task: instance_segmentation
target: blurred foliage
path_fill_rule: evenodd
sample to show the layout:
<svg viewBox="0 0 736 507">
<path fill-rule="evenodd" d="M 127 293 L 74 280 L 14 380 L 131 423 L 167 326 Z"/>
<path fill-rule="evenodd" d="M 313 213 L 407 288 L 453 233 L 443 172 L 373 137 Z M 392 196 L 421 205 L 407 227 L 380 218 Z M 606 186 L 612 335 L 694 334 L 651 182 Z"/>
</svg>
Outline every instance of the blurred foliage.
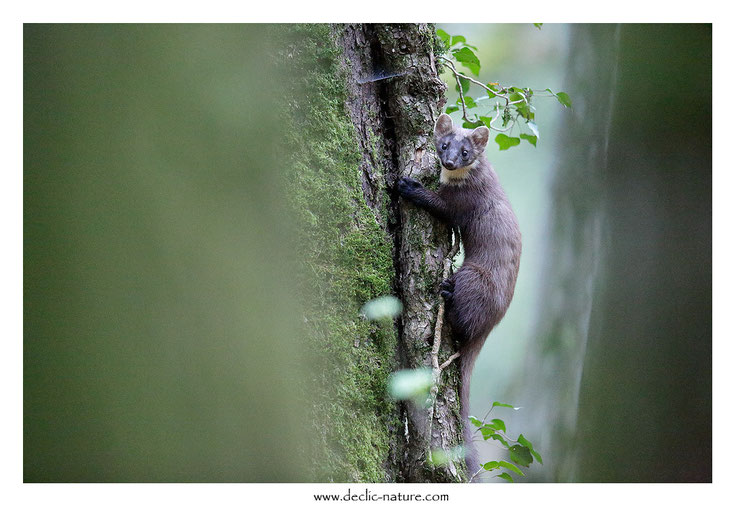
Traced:
<svg viewBox="0 0 736 507">
<path fill-rule="evenodd" d="M 385 319 L 391 319 L 397 317 L 401 314 L 403 306 L 400 300 L 394 296 L 383 296 L 372 300 L 363 305 L 359 313 L 369 320 L 378 321 Z"/>
<path fill-rule="evenodd" d="M 396 400 L 407 400 L 412 402 L 417 406 L 425 408 L 430 404 L 430 391 L 434 382 L 431 368 L 419 368 L 417 369 L 408 369 L 400 370 L 391 374 L 389 378 L 388 389 L 389 394 Z"/>
</svg>

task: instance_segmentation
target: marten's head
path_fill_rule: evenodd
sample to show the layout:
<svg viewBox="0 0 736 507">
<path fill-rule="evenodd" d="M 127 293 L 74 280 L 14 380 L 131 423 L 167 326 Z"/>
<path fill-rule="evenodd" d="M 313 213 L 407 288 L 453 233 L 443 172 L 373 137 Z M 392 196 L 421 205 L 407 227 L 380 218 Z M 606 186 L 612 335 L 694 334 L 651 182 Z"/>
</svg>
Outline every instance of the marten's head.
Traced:
<svg viewBox="0 0 736 507">
<path fill-rule="evenodd" d="M 441 181 L 463 179 L 482 157 L 490 135 L 490 130 L 484 126 L 473 129 L 467 129 L 454 125 L 449 115 L 443 113 L 436 122 L 434 132 L 434 142 L 443 168 Z"/>
</svg>

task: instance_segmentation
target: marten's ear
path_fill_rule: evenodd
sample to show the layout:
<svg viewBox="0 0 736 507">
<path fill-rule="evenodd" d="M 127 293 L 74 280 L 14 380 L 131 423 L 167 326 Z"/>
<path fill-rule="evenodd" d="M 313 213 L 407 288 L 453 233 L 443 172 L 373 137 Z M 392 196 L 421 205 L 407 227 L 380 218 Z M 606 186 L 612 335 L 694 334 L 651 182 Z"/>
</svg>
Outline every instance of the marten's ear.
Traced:
<svg viewBox="0 0 736 507">
<path fill-rule="evenodd" d="M 453 126 L 452 120 L 449 115 L 442 113 L 436 122 L 434 132 L 436 137 L 441 137 L 448 134 L 452 132 Z"/>
<path fill-rule="evenodd" d="M 488 142 L 490 134 L 489 128 L 485 126 L 481 126 L 474 129 L 470 136 L 472 142 L 475 147 L 479 150 L 484 149 Z"/>
</svg>

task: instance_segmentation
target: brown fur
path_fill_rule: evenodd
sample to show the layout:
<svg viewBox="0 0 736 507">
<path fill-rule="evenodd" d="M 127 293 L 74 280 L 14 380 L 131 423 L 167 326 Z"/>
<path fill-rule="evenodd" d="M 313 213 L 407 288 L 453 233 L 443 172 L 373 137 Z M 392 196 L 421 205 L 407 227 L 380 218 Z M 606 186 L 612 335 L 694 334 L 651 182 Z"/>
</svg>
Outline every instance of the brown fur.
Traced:
<svg viewBox="0 0 736 507">
<path fill-rule="evenodd" d="M 504 316 L 512 299 L 518 272 L 521 252 L 521 235 L 516 217 L 494 170 L 485 157 L 484 150 L 490 133 L 486 127 L 469 130 L 454 126 L 447 115 L 441 115 L 435 127 L 435 142 L 444 167 L 443 180 L 437 193 L 423 187 L 418 182 L 403 177 L 398 186 L 401 195 L 445 222 L 460 229 L 465 253 L 465 261 L 459 270 L 443 283 L 447 319 L 460 346 L 461 376 L 461 414 L 465 429 L 466 464 L 471 475 L 479 469 L 477 453 L 472 443 L 473 432 L 468 420 L 469 385 L 475 360 L 490 332 Z M 467 165 L 457 163 L 465 152 L 470 152 Z M 453 146 L 461 151 L 455 154 L 452 150 Z"/>
</svg>

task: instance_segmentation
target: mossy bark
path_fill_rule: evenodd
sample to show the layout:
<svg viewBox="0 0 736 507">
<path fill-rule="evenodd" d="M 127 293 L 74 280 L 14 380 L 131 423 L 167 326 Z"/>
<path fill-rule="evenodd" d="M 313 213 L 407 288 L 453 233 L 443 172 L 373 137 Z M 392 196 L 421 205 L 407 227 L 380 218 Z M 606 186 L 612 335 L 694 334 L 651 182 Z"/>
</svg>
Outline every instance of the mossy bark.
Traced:
<svg viewBox="0 0 736 507">
<path fill-rule="evenodd" d="M 450 230 L 427 215 L 400 201 L 395 188 L 398 177 L 410 175 L 430 186 L 436 186 L 438 169 L 431 139 L 435 119 L 444 100 L 445 85 L 438 77 L 434 59 L 435 35 L 432 25 L 353 25 L 316 25 L 289 27 L 292 38 L 285 55 L 291 63 L 289 145 L 301 147 L 294 156 L 290 191 L 298 223 L 295 232 L 302 256 L 299 261 L 309 274 L 304 276 L 305 292 L 311 295 L 305 307 L 305 324 L 314 354 L 310 393 L 314 398 L 313 429 L 317 437 L 311 447 L 315 480 L 338 481 L 441 482 L 462 481 L 466 475 L 460 463 L 432 467 L 427 461 L 430 449 L 448 449 L 461 443 L 462 425 L 459 419 L 459 381 L 455 365 L 444 370 L 432 418 L 426 409 L 392 401 L 386 391 L 389 374 L 401 368 L 431 367 L 430 353 L 439 304 L 438 288 L 451 242 Z M 403 314 L 392 323 L 370 323 L 359 316 L 359 308 L 372 298 L 394 293 L 404 304 Z M 439 358 L 452 355 L 453 345 L 445 329 Z"/>
</svg>

